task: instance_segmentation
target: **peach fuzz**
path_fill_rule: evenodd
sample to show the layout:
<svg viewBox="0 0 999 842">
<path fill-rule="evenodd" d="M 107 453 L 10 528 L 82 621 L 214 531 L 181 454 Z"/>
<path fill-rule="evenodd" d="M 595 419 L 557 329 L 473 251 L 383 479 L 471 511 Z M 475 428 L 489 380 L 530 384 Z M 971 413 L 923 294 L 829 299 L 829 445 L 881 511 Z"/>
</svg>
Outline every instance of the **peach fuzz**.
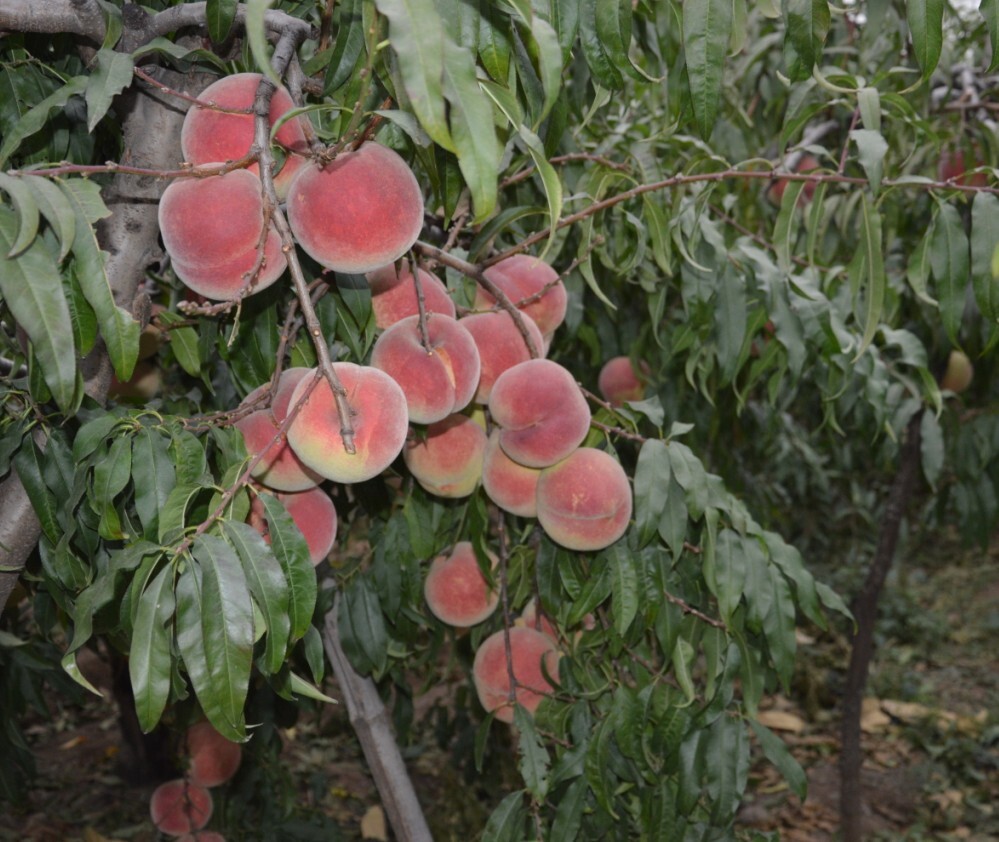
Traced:
<svg viewBox="0 0 999 842">
<path fill-rule="evenodd" d="M 538 521 L 553 541 L 570 550 L 595 551 L 611 545 L 623 535 L 628 527 L 632 510 L 632 497 L 628 477 L 619 463 L 606 452 L 592 448 L 579 448 L 559 463 L 541 471 L 537 489 Z"/>
<path fill-rule="evenodd" d="M 197 99 L 228 109 L 248 109 L 250 113 L 232 113 L 194 104 L 186 114 L 181 131 L 181 147 L 185 161 L 196 164 L 237 160 L 247 155 L 254 142 L 254 117 L 252 107 L 262 76 L 256 73 L 239 73 L 218 79 L 203 90 Z M 276 142 L 286 149 L 305 155 L 310 151 L 303 129 L 295 117 L 282 124 L 275 137 Z M 269 121 L 272 128 L 282 116 L 296 106 L 285 88 L 277 88 L 273 94 L 270 105 Z M 256 173 L 256 164 L 252 168 Z"/>
<path fill-rule="evenodd" d="M 428 425 L 425 437 L 413 437 L 402 452 L 405 464 L 421 486 L 430 493 L 445 498 L 459 498 L 471 495 L 481 480 L 483 469 L 483 460 L 487 442 L 486 434 L 474 420 L 464 414 L 454 414 L 438 422 Z"/>
<path fill-rule="evenodd" d="M 424 594 L 428 605 L 433 614 L 444 623 L 459 628 L 467 628 L 482 622 L 494 612 L 498 604 L 499 594 L 489 583 L 483 574 L 471 543 L 466 541 L 457 543 L 450 554 L 437 556 L 431 564 L 424 585 Z M 490 557 L 491 564 L 495 567 L 497 559 Z"/>
<path fill-rule="evenodd" d="M 536 492 L 540 469 L 526 467 L 510 459 L 500 446 L 500 431 L 497 427 L 490 434 L 483 459 L 482 478 L 482 485 L 489 498 L 500 508 L 509 513 L 524 517 L 536 517 L 537 513 Z"/>
<path fill-rule="evenodd" d="M 150 813 L 152 821 L 159 831 L 170 836 L 181 836 L 186 833 L 199 830 L 207 824 L 213 812 L 213 802 L 210 792 L 202 786 L 190 782 L 185 779 L 175 779 L 162 784 L 153 791 L 150 801 Z"/>
<path fill-rule="evenodd" d="M 388 375 L 378 369 L 345 362 L 333 363 L 333 368 L 346 392 L 346 398 L 352 414 L 349 420 L 354 432 L 355 453 L 351 454 L 346 451 L 342 437 L 340 415 L 330 384 L 323 378 L 305 399 L 312 376 L 304 377 L 292 393 L 291 401 L 294 405 L 304 398 L 304 404 L 288 429 L 288 442 L 301 461 L 327 479 L 343 483 L 355 483 L 371 479 L 387 468 L 403 449 L 408 429 L 408 420 L 405 396 L 398 384 Z"/>
<path fill-rule="evenodd" d="M 531 628 L 514 626 L 507 631 L 499 630 L 484 640 L 476 653 L 473 663 L 473 679 L 480 702 L 487 712 L 495 712 L 496 719 L 511 724 L 514 718 L 513 698 L 532 715 L 540 703 L 554 688 L 545 675 L 557 680 L 559 654 L 554 642 L 546 635 Z M 510 671 L 508 667 L 506 640 L 508 632 L 512 670 L 516 685 L 513 697 L 511 691 Z"/>
<path fill-rule="evenodd" d="M 479 352 L 481 367 L 480 378 L 474 401 L 480 404 L 488 404 L 494 382 L 503 372 L 517 364 L 531 359 L 532 355 L 523 336 L 509 313 L 504 311 L 466 315 L 457 321 L 471 334 Z M 531 318 L 525 314 L 521 315 L 537 356 L 543 356 L 543 336 Z"/>
<path fill-rule="evenodd" d="M 605 361 L 598 375 L 598 391 L 607 402 L 614 406 L 620 406 L 629 401 L 638 401 L 643 399 L 645 394 L 645 379 L 648 374 L 649 367 L 644 361 L 640 362 L 641 374 L 636 369 L 630 358 L 626 356 L 617 356 Z"/>
<path fill-rule="evenodd" d="M 505 259 L 484 270 L 485 276 L 503 292 L 517 308 L 530 316 L 545 336 L 551 334 L 564 320 L 567 308 L 567 294 L 558 274 L 551 266 L 535 257 L 519 254 Z M 479 309 L 492 306 L 497 302 L 490 292 L 478 287 L 474 306 Z M 537 299 L 524 304 L 519 303 L 540 294 Z"/>
<path fill-rule="evenodd" d="M 559 462 L 580 446 L 588 433 L 591 417 L 588 405 L 571 373 L 558 363 L 545 359 L 532 359 L 509 368 L 496 379 L 489 400 L 489 409 L 493 419 L 500 427 L 499 442 L 505 453 L 516 462 L 530 468 L 543 468 Z"/>
<path fill-rule="evenodd" d="M 246 170 L 236 170 L 225 174 L 201 178 L 184 178 L 170 182 L 159 201 L 158 216 L 161 235 L 177 276 L 194 292 L 214 300 L 232 300 L 250 281 L 249 275 L 256 267 L 264 218 L 260 179 Z M 249 291 L 258 292 L 275 283 L 287 265 L 277 231 L 271 226 L 264 241 L 264 262 Z"/>
<path fill-rule="evenodd" d="M 414 277 L 407 266 L 397 270 L 395 263 L 369 272 L 366 276 L 372 295 L 371 303 L 377 328 L 384 329 L 408 316 L 417 315 L 419 311 Z M 427 313 L 439 313 L 456 318 L 456 308 L 445 285 L 437 276 L 418 268 L 416 276 L 419 280 L 424 300 L 424 308 Z"/>
<path fill-rule="evenodd" d="M 425 322 L 429 347 L 425 349 L 417 315 L 407 317 L 389 327 L 376 339 L 369 364 L 391 376 L 401 387 L 406 397 L 409 419 L 412 423 L 427 424 L 439 421 L 462 409 L 470 403 L 477 389 L 480 376 L 480 362 L 478 349 L 472 337 L 460 323 L 447 315 L 429 314 Z"/>
<path fill-rule="evenodd" d="M 252 457 L 266 448 L 266 452 L 252 471 L 253 478 L 267 487 L 278 491 L 293 492 L 305 491 L 316 486 L 322 478 L 318 473 L 305 466 L 285 440 L 272 444 L 280 426 L 284 421 L 291 406 L 290 399 L 297 385 L 312 369 L 300 367 L 285 370 L 279 377 L 277 389 L 270 408 L 256 410 L 236 421 L 234 425 L 243 435 L 248 452 Z M 264 387 L 260 387 L 249 394 L 242 403 L 246 404 L 254 399 Z"/>
<path fill-rule="evenodd" d="M 322 169 L 310 162 L 292 181 L 287 200 L 288 221 L 297 241 L 310 256 L 323 266 L 338 272 L 362 274 L 394 262 L 412 247 L 422 230 L 424 206 L 422 191 L 414 175 L 404 160 L 392 150 L 373 142 L 367 142 L 356 150 L 343 152 Z"/>
<path fill-rule="evenodd" d="M 206 788 L 211 788 L 227 782 L 234 776 L 240 765 L 242 757 L 242 748 L 240 744 L 229 740 L 220 734 L 209 721 L 205 720 L 193 725 L 186 730 L 184 741 L 184 747 L 189 758 L 188 775 L 190 782 Z"/>
</svg>

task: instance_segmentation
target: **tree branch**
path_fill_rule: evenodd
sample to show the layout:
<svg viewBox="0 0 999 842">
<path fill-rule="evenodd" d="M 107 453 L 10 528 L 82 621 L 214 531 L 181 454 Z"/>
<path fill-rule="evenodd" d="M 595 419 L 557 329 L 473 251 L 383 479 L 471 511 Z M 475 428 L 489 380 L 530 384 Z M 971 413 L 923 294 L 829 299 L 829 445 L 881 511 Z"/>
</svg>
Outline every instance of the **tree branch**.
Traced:
<svg viewBox="0 0 999 842">
<path fill-rule="evenodd" d="M 27 0 L 4 0 L 0 5 L 0 31 L 12 31 L 30 33 L 69 33 L 82 36 L 98 44 L 104 40 L 106 30 L 104 18 L 97 0 Z"/>
</svg>

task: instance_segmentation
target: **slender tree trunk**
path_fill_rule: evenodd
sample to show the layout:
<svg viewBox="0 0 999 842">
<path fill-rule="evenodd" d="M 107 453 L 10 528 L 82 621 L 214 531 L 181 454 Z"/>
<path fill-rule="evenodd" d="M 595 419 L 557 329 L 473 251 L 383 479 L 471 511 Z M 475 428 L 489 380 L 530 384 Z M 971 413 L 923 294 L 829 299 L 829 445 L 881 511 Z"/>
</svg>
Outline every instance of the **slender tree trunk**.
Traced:
<svg viewBox="0 0 999 842">
<path fill-rule="evenodd" d="M 842 842 L 859 842 L 862 838 L 863 798 L 861 776 L 863 758 L 861 746 L 861 712 L 873 647 L 873 638 L 879 598 L 893 561 L 902 519 L 918 479 L 921 465 L 921 423 L 923 411 L 919 410 L 910 420 L 899 455 L 899 465 L 890 490 L 874 556 L 865 582 L 852 607 L 856 623 L 844 694 L 841 739 L 840 771 L 841 775 L 840 805 Z"/>
<path fill-rule="evenodd" d="M 324 647 L 331 664 L 346 706 L 351 724 L 360 742 L 396 838 L 402 842 L 432 842 L 432 838 L 390 725 L 388 714 L 373 682 L 361 676 L 354 670 L 342 648 L 338 628 L 339 595 L 325 621 Z"/>
</svg>

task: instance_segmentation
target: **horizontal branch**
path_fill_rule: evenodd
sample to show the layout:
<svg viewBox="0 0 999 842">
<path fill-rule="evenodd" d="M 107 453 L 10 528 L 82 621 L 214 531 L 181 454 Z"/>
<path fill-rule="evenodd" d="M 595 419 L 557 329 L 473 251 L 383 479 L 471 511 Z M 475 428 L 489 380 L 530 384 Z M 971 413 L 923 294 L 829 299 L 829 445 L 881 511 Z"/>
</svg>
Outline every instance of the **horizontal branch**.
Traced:
<svg viewBox="0 0 999 842">
<path fill-rule="evenodd" d="M 106 29 L 103 15 L 97 0 L 3 0 L 0 4 L 0 31 L 11 31 L 29 33 L 68 33 L 83 36 L 99 44 L 104 40 Z"/>
</svg>

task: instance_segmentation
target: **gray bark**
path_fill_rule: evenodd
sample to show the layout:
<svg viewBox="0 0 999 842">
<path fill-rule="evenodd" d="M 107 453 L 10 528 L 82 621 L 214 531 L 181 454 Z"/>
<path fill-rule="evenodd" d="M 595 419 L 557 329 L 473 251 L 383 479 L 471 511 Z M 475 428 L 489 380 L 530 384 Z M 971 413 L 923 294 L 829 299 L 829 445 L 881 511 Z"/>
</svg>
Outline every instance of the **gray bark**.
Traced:
<svg viewBox="0 0 999 842">
<path fill-rule="evenodd" d="M 99 45 L 103 40 L 105 33 L 104 18 L 97 0 L 4 0 L 0 5 L 0 31 L 15 31 L 29 33 L 68 33 L 83 36 Z"/>
</svg>

